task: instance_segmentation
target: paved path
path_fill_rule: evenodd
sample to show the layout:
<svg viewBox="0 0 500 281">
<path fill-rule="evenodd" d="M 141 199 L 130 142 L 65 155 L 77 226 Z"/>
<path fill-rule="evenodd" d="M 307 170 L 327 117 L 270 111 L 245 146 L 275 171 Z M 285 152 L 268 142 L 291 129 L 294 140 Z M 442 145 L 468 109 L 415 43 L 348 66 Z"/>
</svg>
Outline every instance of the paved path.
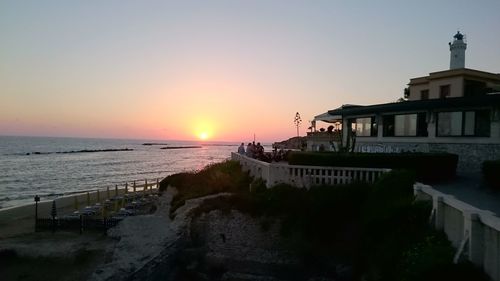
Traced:
<svg viewBox="0 0 500 281">
<path fill-rule="evenodd" d="M 463 174 L 458 176 L 455 180 L 450 182 L 430 185 L 435 189 L 444 193 L 452 195 L 456 198 L 477 208 L 490 211 L 494 213 L 500 218 L 500 190 L 494 190 L 486 185 L 483 181 L 481 174 Z"/>
</svg>

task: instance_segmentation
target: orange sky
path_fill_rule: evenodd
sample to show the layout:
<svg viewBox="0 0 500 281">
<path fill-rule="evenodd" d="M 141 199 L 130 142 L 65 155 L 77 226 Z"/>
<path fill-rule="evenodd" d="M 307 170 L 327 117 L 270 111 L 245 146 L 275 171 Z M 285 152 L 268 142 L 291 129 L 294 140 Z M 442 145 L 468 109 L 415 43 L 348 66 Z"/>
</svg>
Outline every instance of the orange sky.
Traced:
<svg viewBox="0 0 500 281">
<path fill-rule="evenodd" d="M 391 102 L 400 98 L 410 78 L 426 75 L 430 72 L 447 69 L 449 60 L 448 42 L 459 26 L 469 39 L 466 62 L 467 67 L 499 73 L 500 61 L 491 59 L 499 56 L 500 37 L 494 35 L 500 23 L 498 0 L 478 5 L 464 1 L 445 0 L 432 3 L 433 9 L 416 2 L 379 1 L 366 3 L 327 1 L 150 1 L 0 1 L 0 135 L 21 135 L 194 140 L 204 132 L 210 140 L 251 141 L 255 132 L 258 141 L 270 142 L 282 140 L 297 135 L 293 122 L 296 111 L 300 112 L 303 122 L 300 132 L 304 135 L 309 121 L 315 116 L 344 104 L 367 104 Z"/>
</svg>

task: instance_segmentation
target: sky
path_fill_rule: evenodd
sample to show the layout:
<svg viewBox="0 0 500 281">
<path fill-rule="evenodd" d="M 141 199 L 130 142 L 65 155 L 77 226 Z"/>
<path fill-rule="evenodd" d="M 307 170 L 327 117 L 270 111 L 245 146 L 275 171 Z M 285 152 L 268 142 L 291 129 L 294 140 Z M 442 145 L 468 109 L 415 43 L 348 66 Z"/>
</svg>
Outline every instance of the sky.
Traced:
<svg viewBox="0 0 500 281">
<path fill-rule="evenodd" d="M 0 0 L 0 135 L 15 135 L 194 140 L 204 136 L 210 140 L 251 141 L 255 133 L 257 141 L 278 141 L 297 135 L 293 120 L 298 111 L 303 121 L 299 132 L 303 136 L 314 116 L 345 104 L 370 104 L 392 102 L 401 97 L 409 79 L 449 68 L 449 43 L 458 29 L 467 36 L 466 67 L 500 74 L 500 0 L 384 1 L 296 1 L 292 0 L 162 1 L 12 1 Z"/>
</svg>

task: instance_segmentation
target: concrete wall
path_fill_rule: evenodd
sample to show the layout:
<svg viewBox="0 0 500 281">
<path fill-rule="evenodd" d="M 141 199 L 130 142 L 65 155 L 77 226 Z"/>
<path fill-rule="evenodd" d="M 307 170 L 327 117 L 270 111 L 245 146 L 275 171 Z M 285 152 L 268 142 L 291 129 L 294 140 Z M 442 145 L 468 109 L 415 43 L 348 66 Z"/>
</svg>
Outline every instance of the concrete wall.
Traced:
<svg viewBox="0 0 500 281">
<path fill-rule="evenodd" d="M 429 90 L 429 99 L 435 99 L 440 98 L 440 87 L 446 85 L 450 85 L 450 95 L 447 97 L 459 97 L 463 96 L 464 79 L 461 75 L 457 77 L 450 77 L 438 79 L 433 79 L 426 83 L 412 85 L 409 87 L 410 93 L 409 100 L 421 100 L 421 90 Z"/>
<path fill-rule="evenodd" d="M 414 190 L 417 200 L 432 200 L 433 204 L 433 223 L 436 229 L 444 231 L 453 245 L 457 249 L 456 262 L 461 258 L 465 258 L 481 268 L 495 281 L 500 281 L 500 219 L 490 212 L 478 209 L 455 198 L 435 190 L 430 186 L 417 183 L 414 186 Z"/>
<path fill-rule="evenodd" d="M 446 85 L 450 85 L 450 93 L 448 97 L 459 97 L 463 96 L 463 90 L 464 84 L 463 77 L 448 77 L 450 78 L 435 79 L 431 80 L 429 84 L 429 98 L 431 99 L 435 99 L 440 98 L 440 87 Z"/>
<path fill-rule="evenodd" d="M 421 99 L 421 91 L 424 90 L 429 90 L 429 84 L 427 83 L 423 83 L 425 84 L 419 84 L 410 86 L 409 88 L 410 94 L 408 98 L 408 100 L 412 101 Z M 429 93 L 429 97 L 430 99 L 430 95 Z"/>
</svg>

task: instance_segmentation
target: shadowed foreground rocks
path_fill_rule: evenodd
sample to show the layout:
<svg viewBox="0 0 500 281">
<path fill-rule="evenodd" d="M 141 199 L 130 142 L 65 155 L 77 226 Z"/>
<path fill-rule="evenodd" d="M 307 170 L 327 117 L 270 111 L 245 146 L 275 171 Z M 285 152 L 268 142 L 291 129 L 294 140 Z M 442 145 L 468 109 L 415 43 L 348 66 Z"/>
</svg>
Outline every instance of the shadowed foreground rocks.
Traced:
<svg viewBox="0 0 500 281">
<path fill-rule="evenodd" d="M 280 229 L 278 221 L 269 221 L 262 218 L 255 218 L 237 211 L 226 213 L 216 210 L 195 218 L 190 222 L 184 247 L 179 253 L 178 262 L 178 269 L 175 280 L 308 280 L 345 280 L 350 273 L 348 268 L 338 266 L 338 272 L 343 271 L 344 277 L 328 278 L 321 276 L 315 276 L 304 268 L 298 255 L 290 249 L 287 239 L 280 235 Z"/>
</svg>

